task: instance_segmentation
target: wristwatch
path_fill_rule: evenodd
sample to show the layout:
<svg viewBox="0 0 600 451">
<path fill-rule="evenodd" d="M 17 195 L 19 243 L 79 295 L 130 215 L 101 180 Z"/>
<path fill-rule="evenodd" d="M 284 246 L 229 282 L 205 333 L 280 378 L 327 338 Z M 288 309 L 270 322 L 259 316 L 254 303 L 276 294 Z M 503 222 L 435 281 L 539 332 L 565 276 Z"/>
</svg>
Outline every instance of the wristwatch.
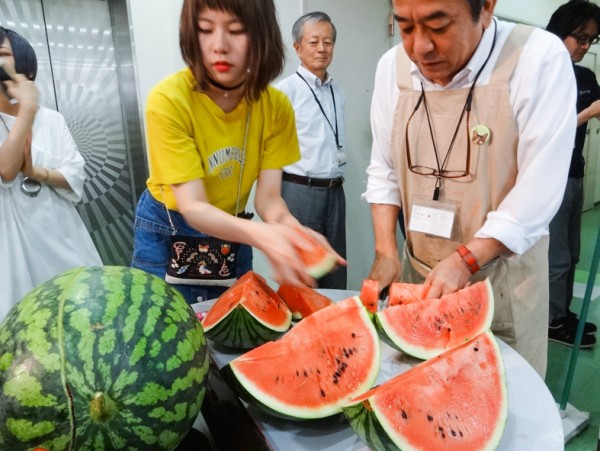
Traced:
<svg viewBox="0 0 600 451">
<path fill-rule="evenodd" d="M 36 197 L 41 190 L 42 184 L 37 180 L 30 177 L 25 177 L 22 181 L 20 187 L 21 191 L 25 194 L 30 197 Z"/>
</svg>

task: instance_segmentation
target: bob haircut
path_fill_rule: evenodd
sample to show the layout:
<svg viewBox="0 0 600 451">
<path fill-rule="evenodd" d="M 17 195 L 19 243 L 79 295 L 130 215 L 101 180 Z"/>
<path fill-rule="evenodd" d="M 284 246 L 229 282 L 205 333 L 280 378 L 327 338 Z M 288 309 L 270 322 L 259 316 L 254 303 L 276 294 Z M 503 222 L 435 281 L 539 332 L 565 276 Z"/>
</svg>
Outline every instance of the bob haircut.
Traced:
<svg viewBox="0 0 600 451">
<path fill-rule="evenodd" d="M 37 58 L 34 49 L 26 39 L 19 34 L 11 30 L 0 27 L 0 43 L 4 42 L 7 37 L 11 46 L 15 62 L 15 70 L 17 73 L 25 75 L 29 80 L 34 81 L 37 74 Z M 5 71 L 0 69 L 0 79 L 6 81 L 10 79 Z"/>
<path fill-rule="evenodd" d="M 249 52 L 247 60 L 249 72 L 244 87 L 244 96 L 248 101 L 257 100 L 270 83 L 282 72 L 284 66 L 285 48 L 283 43 L 273 0 L 184 0 L 181 13 L 179 37 L 182 56 L 195 78 L 199 89 L 204 90 L 208 87 L 207 72 L 202 59 L 202 51 L 200 46 L 198 18 L 203 9 L 219 10 L 235 15 L 241 22 L 247 32 L 249 40 Z"/>
<path fill-rule="evenodd" d="M 593 20 L 600 29 L 600 7 L 593 3 L 583 0 L 571 0 L 558 8 L 552 15 L 546 28 L 546 30 L 556 35 L 563 40 L 570 34 L 584 28 L 588 21 Z"/>
</svg>

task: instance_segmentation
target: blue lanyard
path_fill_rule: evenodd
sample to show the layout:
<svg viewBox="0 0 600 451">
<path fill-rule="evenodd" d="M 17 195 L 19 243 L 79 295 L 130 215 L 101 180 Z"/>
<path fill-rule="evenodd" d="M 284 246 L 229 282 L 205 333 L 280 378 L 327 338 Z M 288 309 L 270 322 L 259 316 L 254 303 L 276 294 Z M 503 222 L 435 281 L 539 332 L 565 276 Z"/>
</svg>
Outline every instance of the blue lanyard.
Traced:
<svg viewBox="0 0 600 451">
<path fill-rule="evenodd" d="M 310 85 L 304 77 L 298 72 L 295 73 L 306 83 L 312 94 L 322 113 L 330 127 L 334 135 L 337 147 L 337 149 L 341 149 L 342 147 L 339 142 L 339 137 L 337 116 L 337 112 L 335 98 L 332 86 L 329 86 L 332 97 L 334 110 L 335 128 L 334 130 L 333 126 L 325 112 L 321 103 L 317 97 L 314 91 Z"/>
</svg>

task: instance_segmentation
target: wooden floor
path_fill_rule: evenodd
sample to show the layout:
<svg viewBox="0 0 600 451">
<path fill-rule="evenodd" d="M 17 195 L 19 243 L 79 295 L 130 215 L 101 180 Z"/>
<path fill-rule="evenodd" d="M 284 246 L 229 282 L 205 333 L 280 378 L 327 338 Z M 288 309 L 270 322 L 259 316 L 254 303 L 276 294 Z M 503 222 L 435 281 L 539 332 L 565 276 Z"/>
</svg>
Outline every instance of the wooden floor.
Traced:
<svg viewBox="0 0 600 451">
<path fill-rule="evenodd" d="M 599 441 L 600 417 L 600 343 L 590 350 L 579 350 L 578 357 L 568 401 L 578 410 L 590 413 L 590 425 L 567 443 L 565 447 L 565 451 L 589 451 L 600 450 Z M 575 292 L 575 298 L 571 306 L 572 310 L 579 314 L 586 287 L 588 280 L 590 267 L 600 226 L 600 206 L 583 214 L 581 257 L 577 268 Z M 549 342 L 548 368 L 546 378 L 546 382 L 556 401 L 560 403 L 562 399 L 572 348 L 561 344 Z M 593 322 L 600 326 L 600 273 L 595 281 L 588 314 L 588 320 Z M 600 341 L 600 332 L 596 336 Z"/>
</svg>

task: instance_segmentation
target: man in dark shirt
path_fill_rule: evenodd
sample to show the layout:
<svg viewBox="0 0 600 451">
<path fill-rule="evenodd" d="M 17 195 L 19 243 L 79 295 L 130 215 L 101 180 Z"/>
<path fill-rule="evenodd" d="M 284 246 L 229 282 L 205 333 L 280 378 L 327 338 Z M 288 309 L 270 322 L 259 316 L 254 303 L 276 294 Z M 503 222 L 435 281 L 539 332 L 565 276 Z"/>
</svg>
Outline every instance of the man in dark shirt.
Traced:
<svg viewBox="0 0 600 451">
<path fill-rule="evenodd" d="M 600 7 L 586 0 L 572 0 L 557 9 L 553 14 L 546 29 L 561 38 L 570 54 L 576 78 L 578 92 L 577 103 L 577 120 L 578 126 L 573 149 L 568 181 L 562 203 L 559 210 L 549 226 L 550 239 L 549 250 L 549 340 L 573 346 L 578 323 L 577 317 L 569 308 L 572 298 L 576 266 L 579 260 L 580 250 L 581 221 L 584 191 L 584 164 L 583 149 L 586 137 L 587 121 L 592 118 L 600 116 L 600 89 L 594 72 L 585 67 L 574 65 L 581 61 L 591 46 L 599 41 L 600 21 Z M 594 334 L 598 328 L 592 323 L 585 323 L 584 332 L 580 348 L 590 348 L 597 342 Z"/>
</svg>

